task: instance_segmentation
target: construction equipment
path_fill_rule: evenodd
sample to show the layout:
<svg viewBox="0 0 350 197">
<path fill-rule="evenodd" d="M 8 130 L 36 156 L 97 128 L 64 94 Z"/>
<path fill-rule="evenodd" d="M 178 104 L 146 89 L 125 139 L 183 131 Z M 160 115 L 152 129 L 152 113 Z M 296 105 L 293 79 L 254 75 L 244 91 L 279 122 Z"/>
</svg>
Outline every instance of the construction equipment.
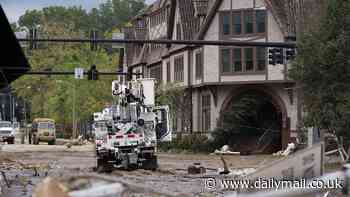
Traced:
<svg viewBox="0 0 350 197">
<path fill-rule="evenodd" d="M 102 118 L 107 128 L 107 134 L 102 137 L 102 143 L 96 144 L 97 160 L 97 167 L 100 171 L 109 172 L 115 167 L 121 167 L 125 169 L 133 169 L 140 168 L 154 170 L 158 167 L 156 152 L 157 140 L 171 140 L 171 133 L 169 117 L 169 108 L 166 106 L 155 106 L 155 93 L 154 91 L 155 79 L 139 79 L 137 80 L 128 82 L 127 84 L 122 84 L 117 81 L 112 82 L 112 95 L 117 99 L 117 104 L 110 108 L 112 112 L 112 118 Z"/>
</svg>

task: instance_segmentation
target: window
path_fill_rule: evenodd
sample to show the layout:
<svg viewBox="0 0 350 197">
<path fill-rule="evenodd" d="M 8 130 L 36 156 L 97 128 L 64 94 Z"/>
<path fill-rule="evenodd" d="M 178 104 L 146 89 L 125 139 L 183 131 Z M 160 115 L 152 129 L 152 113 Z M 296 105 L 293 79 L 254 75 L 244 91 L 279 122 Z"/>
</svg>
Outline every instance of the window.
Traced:
<svg viewBox="0 0 350 197">
<path fill-rule="evenodd" d="M 266 33 L 266 21 L 267 15 L 265 10 L 257 10 L 250 9 L 246 10 L 239 10 L 225 11 L 220 13 L 220 28 L 221 36 L 225 37 L 232 36 L 243 36 L 246 34 L 262 34 Z"/>
<path fill-rule="evenodd" d="M 222 15 L 222 29 L 223 35 L 229 35 L 230 33 L 230 13 L 225 13 L 223 14 Z"/>
<path fill-rule="evenodd" d="M 242 27 L 241 16 L 241 12 L 234 12 L 232 13 L 233 29 L 233 33 L 234 35 L 238 35 L 242 33 Z"/>
<path fill-rule="evenodd" d="M 174 63 L 174 81 L 181 82 L 183 82 L 184 78 L 184 59 L 182 55 L 181 57 L 179 57 L 175 58 Z"/>
<path fill-rule="evenodd" d="M 162 82 L 162 69 L 161 65 L 156 65 L 158 66 L 151 67 L 150 70 L 150 78 L 155 78 L 159 84 Z"/>
<path fill-rule="evenodd" d="M 256 11 L 256 29 L 257 33 L 264 33 L 266 30 L 266 11 L 264 10 L 260 10 Z"/>
<path fill-rule="evenodd" d="M 222 72 L 225 73 L 231 72 L 230 56 L 230 49 L 222 49 L 221 52 L 222 68 Z"/>
<path fill-rule="evenodd" d="M 253 53 L 253 48 L 245 48 L 244 51 L 245 61 L 245 65 L 246 71 L 253 71 L 254 69 Z"/>
<path fill-rule="evenodd" d="M 233 62 L 234 72 L 242 72 L 243 69 L 242 64 L 242 55 L 241 48 L 236 48 L 234 49 L 233 50 Z"/>
<path fill-rule="evenodd" d="M 195 65 L 196 69 L 196 79 L 201 79 L 203 74 L 203 55 L 202 51 L 198 51 L 195 55 L 196 67 Z"/>
<path fill-rule="evenodd" d="M 257 70 L 261 71 L 264 70 L 265 70 L 266 66 L 266 48 L 261 47 L 257 47 L 259 48 L 256 48 L 257 58 Z"/>
<path fill-rule="evenodd" d="M 205 132 L 210 130 L 211 116 L 210 117 L 211 109 L 210 111 L 211 104 L 211 100 L 210 95 L 206 95 L 202 96 L 202 130 Z"/>
<path fill-rule="evenodd" d="M 252 47 L 250 48 L 227 48 L 221 49 L 220 53 L 221 71 L 222 74 L 228 74 L 244 72 L 259 72 L 264 71 L 266 70 L 267 62 L 267 55 L 266 48 L 262 47 Z"/>
<path fill-rule="evenodd" d="M 254 33 L 253 22 L 253 12 L 249 11 L 250 12 L 244 12 L 244 23 L 245 29 L 244 27 L 245 31 L 243 31 L 247 34 L 251 34 Z"/>
<path fill-rule="evenodd" d="M 170 83 L 171 81 L 171 72 L 170 68 L 171 70 L 170 63 L 171 62 L 167 62 L 166 64 L 167 68 L 167 82 Z"/>
</svg>

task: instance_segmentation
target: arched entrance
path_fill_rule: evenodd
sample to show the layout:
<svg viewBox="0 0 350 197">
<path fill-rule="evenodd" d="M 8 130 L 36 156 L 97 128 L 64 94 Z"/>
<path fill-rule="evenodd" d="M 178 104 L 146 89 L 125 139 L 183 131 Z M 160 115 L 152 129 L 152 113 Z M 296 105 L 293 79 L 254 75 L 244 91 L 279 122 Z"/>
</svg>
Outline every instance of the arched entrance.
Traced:
<svg viewBox="0 0 350 197">
<path fill-rule="evenodd" d="M 285 140 L 283 140 L 289 133 L 285 123 L 287 115 L 285 106 L 282 100 L 273 91 L 266 87 L 243 87 L 233 91 L 223 104 L 221 109 L 220 126 L 228 130 L 230 133 L 229 145 L 236 151 L 258 153 L 272 153 L 281 150 L 285 145 Z"/>
</svg>

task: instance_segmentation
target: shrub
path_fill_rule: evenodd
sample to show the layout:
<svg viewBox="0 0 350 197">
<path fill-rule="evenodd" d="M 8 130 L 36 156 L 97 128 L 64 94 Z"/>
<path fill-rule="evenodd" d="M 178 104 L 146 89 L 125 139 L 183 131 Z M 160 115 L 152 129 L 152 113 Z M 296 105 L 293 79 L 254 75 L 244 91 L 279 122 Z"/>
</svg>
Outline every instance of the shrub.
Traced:
<svg viewBox="0 0 350 197">
<path fill-rule="evenodd" d="M 171 150 L 174 151 L 182 151 L 186 150 L 191 152 L 200 153 L 200 152 L 205 153 L 213 152 L 215 149 L 212 145 L 212 141 L 211 141 L 206 137 L 208 136 L 197 134 L 192 134 L 184 136 L 175 139 L 171 142 L 161 142 L 158 144 L 159 146 L 158 148 L 162 151 L 167 151 Z"/>
</svg>

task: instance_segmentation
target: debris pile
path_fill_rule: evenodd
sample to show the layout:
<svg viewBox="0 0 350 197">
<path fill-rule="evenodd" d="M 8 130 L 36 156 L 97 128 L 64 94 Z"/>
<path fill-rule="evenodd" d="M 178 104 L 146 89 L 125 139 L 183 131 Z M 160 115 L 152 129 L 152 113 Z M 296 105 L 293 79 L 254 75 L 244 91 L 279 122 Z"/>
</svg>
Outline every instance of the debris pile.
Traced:
<svg viewBox="0 0 350 197">
<path fill-rule="evenodd" d="M 167 195 L 151 189 L 128 184 L 114 179 L 111 177 L 101 175 L 89 174 L 83 175 L 77 175 L 69 177 L 56 178 L 48 177 L 41 182 L 37 187 L 35 191 L 34 196 L 39 197 L 44 197 L 48 196 L 53 197 L 94 197 L 104 197 L 127 196 L 167 196 Z"/>
<path fill-rule="evenodd" d="M 286 149 L 284 151 L 282 150 L 272 154 L 274 155 L 272 156 L 287 156 L 294 152 L 296 147 L 294 143 L 288 143 L 288 145 Z"/>
<path fill-rule="evenodd" d="M 230 151 L 230 147 L 228 145 L 224 145 L 220 150 L 215 150 L 214 153 L 211 154 L 218 155 L 240 155 L 240 152 L 236 152 Z"/>
<path fill-rule="evenodd" d="M 187 170 L 188 172 L 188 174 L 202 174 L 206 173 L 206 168 L 200 165 L 202 164 L 198 163 L 194 163 L 193 165 L 189 166 Z"/>
<path fill-rule="evenodd" d="M 79 136 L 77 139 L 73 139 L 66 143 L 65 145 L 67 148 L 71 148 L 73 146 L 79 146 L 91 144 L 91 142 L 86 139 L 83 139 L 83 136 Z"/>
</svg>

